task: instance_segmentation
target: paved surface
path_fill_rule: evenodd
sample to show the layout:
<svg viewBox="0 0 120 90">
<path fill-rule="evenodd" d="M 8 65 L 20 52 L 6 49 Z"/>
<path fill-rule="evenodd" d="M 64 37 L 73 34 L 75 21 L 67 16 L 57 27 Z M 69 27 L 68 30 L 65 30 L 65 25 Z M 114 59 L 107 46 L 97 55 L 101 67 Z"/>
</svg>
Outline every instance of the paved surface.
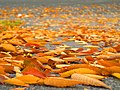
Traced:
<svg viewBox="0 0 120 90">
<path fill-rule="evenodd" d="M 7 6 L 11 8 L 16 7 L 20 7 L 18 6 L 33 8 L 41 6 L 43 7 L 54 6 L 54 7 L 61 6 L 79 7 L 86 5 L 97 4 L 99 4 L 105 6 L 107 4 L 115 4 L 113 3 L 120 5 L 120 1 L 118 0 L 90 0 L 92 1 L 88 0 L 0 0 L 0 7 L 3 8 Z M 64 88 L 57 88 L 45 86 L 33 85 L 32 85 L 28 88 L 25 89 L 28 90 L 57 90 L 55 89 L 60 90 L 84 90 L 86 88 L 88 90 L 109 90 L 107 89 L 102 88 L 98 87 L 94 87 L 88 86 L 79 85 L 74 87 Z M 116 78 L 110 77 L 104 80 L 105 83 L 113 88 L 113 90 L 120 90 L 120 80 Z M 16 88 L 16 86 L 6 85 L 0 85 L 0 90 L 9 90 L 13 88 Z M 38 23 L 39 20 L 34 23 L 33 25 L 33 19 L 29 20 L 27 19 L 23 19 L 29 23 L 25 24 L 28 26 L 36 25 L 36 23 Z M 77 46 L 72 43 L 68 43 L 68 45 L 75 46 Z M 53 47 L 48 45 L 49 49 L 50 48 Z M 111 16 L 112 18 L 112 15 L 108 15 Z M 116 11 L 119 12 L 119 11 L 120 10 Z M 117 29 L 119 28 L 118 26 Z M 51 28 L 53 28 L 52 26 Z"/>
</svg>

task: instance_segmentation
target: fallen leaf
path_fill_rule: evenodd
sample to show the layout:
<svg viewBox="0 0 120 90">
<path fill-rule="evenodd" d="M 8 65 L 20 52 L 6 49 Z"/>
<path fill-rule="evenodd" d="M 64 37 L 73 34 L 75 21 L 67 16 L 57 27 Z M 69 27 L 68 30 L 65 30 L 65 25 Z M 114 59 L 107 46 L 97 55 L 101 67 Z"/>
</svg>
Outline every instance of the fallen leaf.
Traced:
<svg viewBox="0 0 120 90">
<path fill-rule="evenodd" d="M 105 78 L 105 76 L 98 75 L 92 74 L 82 74 L 92 78 L 97 79 L 99 79 L 100 80 Z"/>
<path fill-rule="evenodd" d="M 81 83 L 82 84 L 95 86 L 99 86 L 107 88 L 111 90 L 112 90 L 109 86 L 102 82 L 98 80 L 84 75 L 75 73 L 73 74 L 72 74 L 71 78 L 75 80 L 79 80 Z"/>
<path fill-rule="evenodd" d="M 43 72 L 41 72 L 38 68 L 29 66 L 25 68 L 22 72 L 23 75 L 27 75 L 30 74 L 36 76 L 40 78 L 45 78 L 46 77 Z"/>
<path fill-rule="evenodd" d="M 21 86 L 27 86 L 28 88 L 29 85 L 18 79 L 14 78 L 9 78 L 11 79 L 4 80 L 4 82 L 9 84 Z"/>
<path fill-rule="evenodd" d="M 46 79 L 45 77 L 44 84 L 47 85 L 57 87 L 64 87 L 73 86 L 79 84 L 79 81 L 75 80 L 69 79 L 58 77 L 47 77 Z"/>
<path fill-rule="evenodd" d="M 120 73 L 114 73 L 111 75 L 120 79 Z"/>
<path fill-rule="evenodd" d="M 17 77 L 15 78 L 20 80 L 27 84 L 44 84 L 41 82 L 39 82 L 44 80 L 41 78 L 35 77 L 37 76 L 29 75 L 22 75 L 24 76 Z"/>
<path fill-rule="evenodd" d="M 6 75 L 4 74 L 6 74 L 5 69 L 3 66 L 0 66 L 0 74 Z"/>
<path fill-rule="evenodd" d="M 94 71 L 88 68 L 77 68 L 79 69 L 75 69 L 61 73 L 60 74 L 61 77 L 68 77 L 75 73 L 86 74 L 96 74 L 96 71 Z"/>
<path fill-rule="evenodd" d="M 11 44 L 1 44 L 0 46 L 7 51 L 17 52 L 17 51 L 16 47 Z"/>
</svg>

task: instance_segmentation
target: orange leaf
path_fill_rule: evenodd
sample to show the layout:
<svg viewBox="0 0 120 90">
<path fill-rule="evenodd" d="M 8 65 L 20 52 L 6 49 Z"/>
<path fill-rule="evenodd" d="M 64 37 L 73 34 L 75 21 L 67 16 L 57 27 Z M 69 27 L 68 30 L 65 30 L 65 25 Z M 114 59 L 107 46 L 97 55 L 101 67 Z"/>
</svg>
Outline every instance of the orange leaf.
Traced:
<svg viewBox="0 0 120 90">
<path fill-rule="evenodd" d="M 49 59 L 43 56 L 41 57 L 35 56 L 36 59 L 42 63 L 48 63 L 48 61 Z"/>
<path fill-rule="evenodd" d="M 98 64 L 106 67 L 115 66 L 120 66 L 120 64 L 116 62 L 112 61 L 102 60 L 98 60 L 97 62 Z"/>
<path fill-rule="evenodd" d="M 94 58 L 91 56 L 85 56 L 85 58 L 89 61 L 94 61 Z"/>
<path fill-rule="evenodd" d="M 93 48 L 91 49 L 86 51 L 82 51 L 77 54 L 81 56 L 82 55 L 89 55 L 93 54 L 97 51 L 99 50 L 95 48 Z"/>
<path fill-rule="evenodd" d="M 0 74 L 4 74 L 5 75 L 6 74 L 5 70 L 1 65 L 0 68 Z"/>
<path fill-rule="evenodd" d="M 117 52 L 120 52 L 120 44 L 113 47 Z"/>
<path fill-rule="evenodd" d="M 120 67 L 118 66 L 112 66 L 110 67 L 106 67 L 105 70 L 106 70 L 112 74 L 113 73 L 120 73 Z"/>
<path fill-rule="evenodd" d="M 40 78 L 45 78 L 46 77 L 44 73 L 43 75 L 43 72 L 42 72 L 38 69 L 35 67 L 31 67 L 29 66 L 25 68 L 22 72 L 22 74 L 26 75 L 29 74 L 36 76 Z"/>
<path fill-rule="evenodd" d="M 25 46 L 28 47 L 39 47 L 39 44 L 33 43 L 26 43 Z"/>
<path fill-rule="evenodd" d="M 1 66 L 3 67 L 5 72 L 10 73 L 12 73 L 14 69 L 14 66 L 10 65 L 0 65 Z"/>
<path fill-rule="evenodd" d="M 64 87 L 73 86 L 79 84 L 79 81 L 75 80 L 68 79 L 57 77 L 47 77 L 46 79 L 45 77 L 44 84 L 46 85 L 58 87 Z"/>
<path fill-rule="evenodd" d="M 11 44 L 1 44 L 1 47 L 7 51 L 10 51 L 17 52 L 17 51 L 16 47 Z"/>
</svg>

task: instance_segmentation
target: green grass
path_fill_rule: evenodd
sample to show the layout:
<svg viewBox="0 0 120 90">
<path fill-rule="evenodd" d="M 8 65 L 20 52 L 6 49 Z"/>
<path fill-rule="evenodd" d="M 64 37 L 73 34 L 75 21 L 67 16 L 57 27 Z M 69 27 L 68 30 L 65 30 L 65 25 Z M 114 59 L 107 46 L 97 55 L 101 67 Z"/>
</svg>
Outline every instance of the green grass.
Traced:
<svg viewBox="0 0 120 90">
<path fill-rule="evenodd" d="M 15 26 L 18 26 L 22 24 L 22 21 L 18 20 L 1 20 L 0 23 L 2 26 L 10 26 L 11 28 Z"/>
<path fill-rule="evenodd" d="M 1 28 L 0 29 L 1 29 L 0 32 L 8 30 L 8 27 L 13 28 L 16 26 L 19 26 L 24 22 L 20 20 L 1 20 L 0 23 Z"/>
</svg>

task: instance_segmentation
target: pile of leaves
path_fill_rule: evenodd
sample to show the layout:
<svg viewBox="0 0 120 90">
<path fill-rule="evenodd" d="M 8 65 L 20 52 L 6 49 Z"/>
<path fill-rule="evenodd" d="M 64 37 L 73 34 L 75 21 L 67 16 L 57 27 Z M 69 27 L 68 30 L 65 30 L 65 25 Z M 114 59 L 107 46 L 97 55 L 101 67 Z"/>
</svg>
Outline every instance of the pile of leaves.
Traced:
<svg viewBox="0 0 120 90">
<path fill-rule="evenodd" d="M 49 20 L 42 22 L 42 26 L 34 30 L 32 29 L 36 27 L 28 28 L 19 28 L 23 23 L 20 21 L 0 21 L 0 31 L 2 31 L 0 34 L 0 83 L 5 85 L 9 84 L 14 85 L 28 87 L 32 84 L 43 85 L 58 87 L 69 87 L 80 84 L 106 88 L 110 89 L 113 88 L 107 85 L 102 81 L 110 76 L 116 77 L 116 78 L 120 79 L 120 32 L 114 29 L 115 28 L 110 28 L 106 26 L 105 22 L 110 22 L 115 18 L 107 19 L 102 17 L 97 20 L 90 19 L 86 19 L 78 17 L 70 19 L 68 18 L 73 16 L 70 14 L 59 14 L 59 10 L 62 12 L 66 10 L 60 8 L 44 8 L 40 18 L 44 19 L 49 16 L 53 18 L 60 17 L 65 21 Z M 72 21 L 80 22 L 84 23 L 88 23 L 92 22 L 92 20 L 104 25 L 103 27 L 97 26 L 91 27 L 93 26 L 88 26 L 72 23 Z M 18 14 L 18 9 L 13 9 L 11 14 L 18 18 L 32 18 L 33 14 L 28 15 L 22 14 Z M 48 30 L 49 27 L 54 26 L 58 26 L 60 25 L 63 27 L 56 31 L 52 30 Z M 79 46 L 75 47 L 65 44 L 71 42 Z M 56 48 L 48 48 L 47 45 L 54 46 Z M 119 21 L 117 17 L 113 24 Z M 6 13 L 4 11 L 3 16 L 6 16 Z M 70 9 L 66 12 L 70 13 Z M 89 7 L 83 7 L 87 9 Z M 80 10 L 77 7 L 76 10 Z M 51 14 L 52 11 L 52 16 Z"/>
<path fill-rule="evenodd" d="M 119 36 L 120 38 L 120 33 L 114 30 L 107 31 L 106 34 L 101 34 L 104 32 L 92 30 L 91 31 L 84 27 L 80 27 L 80 29 L 78 30 L 73 31 L 69 30 L 65 31 L 64 30 L 59 32 L 55 31 L 43 30 L 37 30 L 33 31 L 29 29 L 24 28 L 24 29 L 19 28 L 16 30 L 3 31 L 0 35 L 0 81 L 2 84 L 4 83 L 28 87 L 31 84 L 47 85 L 51 86 L 60 87 L 66 87 L 75 85 L 80 84 L 96 86 L 99 86 L 112 89 L 111 88 L 101 81 L 101 80 L 110 76 L 114 76 L 118 78 L 120 78 L 120 46 L 119 42 L 120 42 Z M 74 48 L 70 46 L 63 44 L 63 42 L 67 42 L 71 41 L 71 40 L 81 45 L 81 47 L 79 48 Z M 55 49 L 51 50 L 50 50 L 45 46 L 48 42 L 54 45 L 58 45 Z M 63 39 L 59 41 L 54 40 L 59 37 L 63 37 Z M 117 43 L 116 45 L 112 46 L 111 47 L 111 42 L 113 43 Z M 92 44 L 90 45 L 87 43 L 91 42 Z M 70 36 L 74 36 L 70 38 L 67 37 Z M 104 45 L 99 44 L 102 42 Z M 13 75 L 14 73 L 14 76 L 10 76 Z M 105 46 L 110 46 L 108 47 Z M 82 57 L 79 56 L 84 56 Z"/>
</svg>

